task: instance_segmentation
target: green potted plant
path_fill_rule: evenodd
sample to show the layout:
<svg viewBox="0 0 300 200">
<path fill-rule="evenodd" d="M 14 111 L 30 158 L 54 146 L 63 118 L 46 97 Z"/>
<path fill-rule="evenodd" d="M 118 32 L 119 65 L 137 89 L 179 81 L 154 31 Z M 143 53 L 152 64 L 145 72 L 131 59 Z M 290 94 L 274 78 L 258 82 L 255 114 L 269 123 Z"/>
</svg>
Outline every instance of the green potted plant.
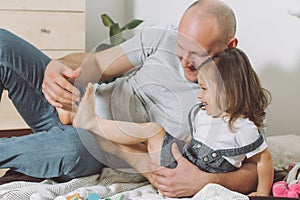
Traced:
<svg viewBox="0 0 300 200">
<path fill-rule="evenodd" d="M 96 51 L 100 51 L 119 44 L 125 41 L 127 40 L 123 37 L 123 36 L 122 32 L 128 29 L 128 30 L 133 29 L 139 25 L 143 22 L 143 20 L 135 19 L 133 19 L 127 23 L 127 24 L 122 27 L 117 23 L 116 23 L 106 14 L 102 14 L 101 17 L 102 22 L 104 25 L 105 26 L 109 28 L 109 30 L 110 44 L 103 43 L 99 45 L 96 49 Z"/>
</svg>

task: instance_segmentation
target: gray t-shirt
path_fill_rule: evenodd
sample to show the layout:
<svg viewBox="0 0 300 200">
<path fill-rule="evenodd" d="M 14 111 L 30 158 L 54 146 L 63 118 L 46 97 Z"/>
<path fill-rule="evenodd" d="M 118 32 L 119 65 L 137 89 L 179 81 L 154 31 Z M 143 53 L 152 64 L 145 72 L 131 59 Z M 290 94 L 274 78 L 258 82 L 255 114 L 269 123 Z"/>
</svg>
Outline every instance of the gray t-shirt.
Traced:
<svg viewBox="0 0 300 200">
<path fill-rule="evenodd" d="M 197 95 L 199 91 L 199 86 L 195 83 L 190 82 L 185 79 L 181 65 L 175 51 L 176 49 L 176 37 L 177 33 L 175 27 L 170 26 L 166 27 L 154 27 L 146 28 L 135 34 L 135 36 L 124 43 L 121 46 L 131 62 L 136 68 L 127 75 L 109 84 L 100 84 L 97 86 L 96 101 L 99 104 L 106 102 L 106 107 L 99 105 L 97 109 L 102 113 L 104 109 L 108 109 L 104 112 L 110 112 L 105 117 L 117 120 L 139 122 L 155 122 L 159 123 L 172 135 L 180 139 L 190 134 L 188 124 L 188 113 L 192 106 L 199 102 Z"/>
</svg>

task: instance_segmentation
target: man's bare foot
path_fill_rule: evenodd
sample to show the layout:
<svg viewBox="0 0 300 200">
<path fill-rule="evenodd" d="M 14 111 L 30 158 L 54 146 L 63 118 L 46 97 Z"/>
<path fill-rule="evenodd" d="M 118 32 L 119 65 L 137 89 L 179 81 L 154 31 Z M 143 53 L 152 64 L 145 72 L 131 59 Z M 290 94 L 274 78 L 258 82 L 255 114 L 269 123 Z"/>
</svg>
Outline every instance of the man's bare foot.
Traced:
<svg viewBox="0 0 300 200">
<path fill-rule="evenodd" d="M 96 131 L 99 129 L 98 127 L 96 115 L 95 110 L 95 95 L 94 91 L 93 86 L 90 82 L 87 87 L 86 91 L 83 97 L 82 98 L 76 114 L 73 121 L 73 125 L 74 127 L 86 129 L 92 131 Z"/>
<path fill-rule="evenodd" d="M 71 111 L 65 110 L 61 108 L 57 108 L 56 106 L 56 109 L 58 113 L 59 118 L 62 124 L 67 125 L 72 124 L 73 120 L 73 117 L 75 113 L 74 113 Z"/>
</svg>

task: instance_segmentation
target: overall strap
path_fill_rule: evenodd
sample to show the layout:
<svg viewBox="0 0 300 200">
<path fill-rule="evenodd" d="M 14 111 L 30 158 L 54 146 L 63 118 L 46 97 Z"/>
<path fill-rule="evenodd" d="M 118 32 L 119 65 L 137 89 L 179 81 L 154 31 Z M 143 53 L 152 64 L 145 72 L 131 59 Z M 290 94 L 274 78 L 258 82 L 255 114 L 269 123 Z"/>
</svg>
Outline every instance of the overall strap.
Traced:
<svg viewBox="0 0 300 200">
<path fill-rule="evenodd" d="M 190 110 L 188 115 L 188 119 L 190 131 L 191 136 L 194 137 L 194 133 L 195 127 L 194 129 L 195 120 L 194 120 L 196 115 L 199 111 L 203 105 L 201 102 L 199 103 L 194 105 Z"/>
<path fill-rule="evenodd" d="M 260 146 L 264 141 L 263 135 L 261 134 L 259 134 L 259 138 L 255 141 L 252 143 L 242 147 L 230 149 L 224 149 L 213 151 L 215 152 L 222 155 L 222 156 L 229 157 L 237 156 L 242 154 L 246 154 L 252 151 Z"/>
</svg>

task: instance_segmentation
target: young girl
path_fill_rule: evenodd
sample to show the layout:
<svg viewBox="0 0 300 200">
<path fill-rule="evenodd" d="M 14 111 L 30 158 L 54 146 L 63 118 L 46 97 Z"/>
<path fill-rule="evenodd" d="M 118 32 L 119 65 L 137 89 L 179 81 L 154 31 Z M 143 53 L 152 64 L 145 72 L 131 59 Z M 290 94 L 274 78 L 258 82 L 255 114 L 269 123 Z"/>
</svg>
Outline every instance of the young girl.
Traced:
<svg viewBox="0 0 300 200">
<path fill-rule="evenodd" d="M 199 67 L 198 74 L 198 82 L 201 89 L 198 96 L 201 102 L 200 104 L 193 107 L 190 112 L 190 117 L 191 136 L 188 141 L 182 141 L 175 138 L 170 134 L 165 132 L 163 128 L 158 124 L 154 123 L 132 124 L 127 122 L 106 120 L 100 117 L 96 117 L 95 108 L 93 86 L 89 84 L 86 91 L 73 122 L 73 126 L 87 129 L 98 135 L 97 140 L 102 148 L 107 151 L 117 155 L 125 160 L 136 169 L 141 169 L 140 165 L 150 157 L 153 162 L 163 166 L 176 167 L 176 160 L 171 153 L 171 146 L 175 141 L 183 154 L 189 161 L 198 166 L 201 170 L 209 172 L 227 172 L 232 171 L 240 167 L 245 159 L 248 161 L 257 163 L 258 181 L 257 191 L 249 195 L 264 196 L 269 195 L 273 179 L 273 170 L 272 159 L 262 135 L 259 130 L 264 127 L 265 110 L 270 101 L 270 95 L 268 91 L 262 88 L 258 77 L 251 65 L 247 57 L 240 49 L 234 48 L 230 48 L 219 54 L 214 56 L 206 61 Z M 107 139 L 118 146 L 113 146 L 107 143 L 103 138 Z M 143 152 L 149 154 L 137 157 Z"/>
</svg>

